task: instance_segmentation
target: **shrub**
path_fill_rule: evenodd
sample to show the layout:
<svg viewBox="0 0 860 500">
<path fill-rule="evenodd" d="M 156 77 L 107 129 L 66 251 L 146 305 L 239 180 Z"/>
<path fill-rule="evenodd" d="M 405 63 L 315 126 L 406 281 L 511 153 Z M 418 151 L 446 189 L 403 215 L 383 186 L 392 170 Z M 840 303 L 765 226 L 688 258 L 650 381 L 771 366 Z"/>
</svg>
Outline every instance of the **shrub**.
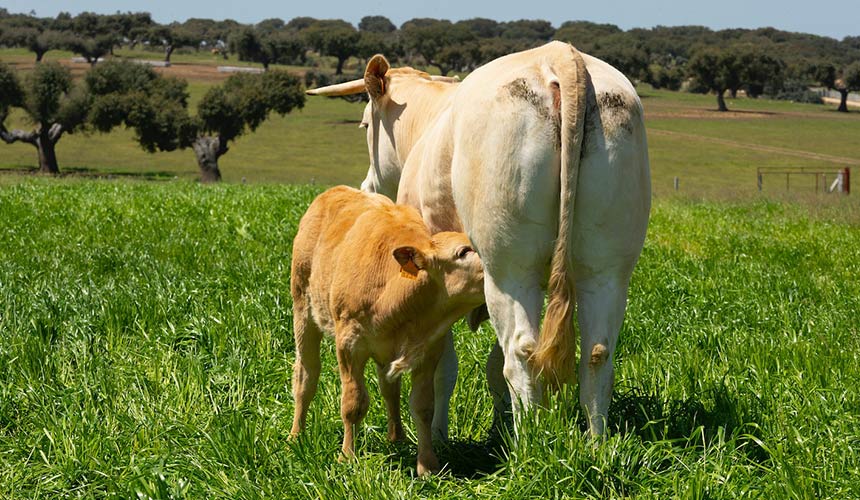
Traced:
<svg viewBox="0 0 860 500">
<path fill-rule="evenodd" d="M 798 80 L 788 80 L 783 83 L 782 89 L 767 96 L 777 100 L 783 100 L 801 103 L 824 104 L 820 94 L 812 90 L 803 82 Z"/>
</svg>

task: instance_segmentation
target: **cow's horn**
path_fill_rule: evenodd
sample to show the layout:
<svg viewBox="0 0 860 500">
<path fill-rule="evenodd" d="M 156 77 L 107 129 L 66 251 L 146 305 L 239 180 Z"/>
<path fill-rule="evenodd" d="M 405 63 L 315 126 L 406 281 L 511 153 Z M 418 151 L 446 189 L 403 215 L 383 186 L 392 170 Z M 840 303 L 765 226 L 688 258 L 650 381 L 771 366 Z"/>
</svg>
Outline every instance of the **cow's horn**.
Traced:
<svg viewBox="0 0 860 500">
<path fill-rule="evenodd" d="M 363 78 L 343 83 L 307 90 L 306 93 L 310 95 L 333 96 L 340 96 L 357 94 L 365 92 L 365 83 Z"/>
</svg>

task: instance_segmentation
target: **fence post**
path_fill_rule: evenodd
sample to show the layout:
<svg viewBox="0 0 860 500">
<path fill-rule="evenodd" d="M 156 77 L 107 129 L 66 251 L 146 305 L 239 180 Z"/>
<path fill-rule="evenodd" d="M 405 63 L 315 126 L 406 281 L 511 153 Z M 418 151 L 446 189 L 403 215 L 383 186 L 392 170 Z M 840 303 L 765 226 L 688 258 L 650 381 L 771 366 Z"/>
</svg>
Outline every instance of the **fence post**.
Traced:
<svg viewBox="0 0 860 500">
<path fill-rule="evenodd" d="M 843 191 L 846 195 L 850 194 L 850 169 L 851 168 L 847 167 L 843 169 Z"/>
<path fill-rule="evenodd" d="M 759 172 L 757 174 L 757 186 L 759 191 L 761 192 L 762 191 L 763 181 L 762 174 L 763 173 Z"/>
<path fill-rule="evenodd" d="M 677 191 L 679 190 L 679 177 L 675 176 L 677 177 L 674 177 L 674 190 Z"/>
</svg>

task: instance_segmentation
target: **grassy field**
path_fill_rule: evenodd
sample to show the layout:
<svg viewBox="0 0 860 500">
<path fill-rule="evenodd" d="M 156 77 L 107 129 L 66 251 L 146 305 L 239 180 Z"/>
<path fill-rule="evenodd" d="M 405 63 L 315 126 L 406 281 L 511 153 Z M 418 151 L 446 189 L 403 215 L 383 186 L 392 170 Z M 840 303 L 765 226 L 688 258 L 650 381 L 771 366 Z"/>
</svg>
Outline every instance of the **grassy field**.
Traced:
<svg viewBox="0 0 860 500">
<path fill-rule="evenodd" d="M 359 440 L 359 461 L 339 463 L 339 386 L 331 342 L 325 343 L 323 377 L 304 438 L 287 442 L 292 406 L 289 390 L 293 350 L 289 289 L 290 246 L 299 218 L 322 185 L 360 183 L 368 164 L 364 131 L 357 128 L 363 105 L 312 97 L 303 110 L 267 121 L 253 134 L 240 138 L 220 161 L 225 185 L 200 187 L 192 151 L 147 154 L 136 145 L 129 131 L 64 136 L 57 148 L 61 170 L 74 175 L 60 179 L 38 179 L 26 173 L 38 163 L 32 146 L 0 144 L 0 369 L 0 498 L 88 497 L 137 498 L 560 498 L 564 497 L 707 498 L 860 498 L 860 219 L 859 198 L 815 195 L 812 181 L 797 180 L 787 195 L 782 179 L 766 179 L 763 196 L 756 191 L 756 166 L 860 167 L 860 113 L 838 114 L 829 107 L 740 98 L 727 100 L 732 113 L 715 113 L 715 97 L 639 88 L 646 112 L 655 202 L 648 239 L 632 285 L 628 314 L 617 352 L 617 379 L 609 439 L 595 447 L 584 435 L 575 393 L 562 394 L 525 423 L 522 440 L 488 439 L 492 408 L 482 368 L 495 335 L 487 324 L 478 334 L 456 328 L 461 371 L 452 407 L 452 442 L 438 450 L 446 473 L 426 480 L 413 478 L 415 445 L 386 443 L 383 405 L 370 375 L 372 406 Z M 224 62 L 208 53 L 176 53 L 170 70 L 189 77 L 193 105 L 215 81 L 213 67 Z M 1 50 L 0 59 L 26 70 L 33 56 L 23 51 Z M 87 180 L 79 177 L 108 175 L 164 182 Z M 14 113 L 8 123 L 27 127 L 24 116 Z M 157 58 L 156 52 L 135 52 L 124 57 Z M 47 59 L 67 59 L 71 54 L 50 51 Z M 672 190 L 673 177 L 680 177 L 680 193 Z"/>
<path fill-rule="evenodd" d="M 616 360 L 618 373 L 609 439 L 595 447 L 585 437 L 574 394 L 565 393 L 525 423 L 522 440 L 487 441 L 492 409 L 482 369 L 494 335 L 486 324 L 477 335 L 458 325 L 456 336 L 461 370 L 452 406 L 452 441 L 438 453 L 447 467 L 443 475 L 425 480 L 413 478 L 415 446 L 386 443 L 384 410 L 372 375 L 370 412 L 359 438 L 357 462 L 336 461 L 342 432 L 338 410 L 339 388 L 331 342 L 324 343 L 324 372 L 305 436 L 293 443 L 286 440 L 293 408 L 289 391 L 293 347 L 288 286 L 291 243 L 299 218 L 320 187 L 239 185 L 203 186 L 184 181 L 157 183 L 33 179 L 0 187 L 0 492 L 1 498 L 418 498 L 512 498 L 613 497 L 656 498 L 860 498 L 860 328 L 860 219 L 856 202 L 844 198 L 812 211 L 808 205 L 766 201 L 702 202 L 658 198 L 643 255 L 635 274 Z"/>
</svg>

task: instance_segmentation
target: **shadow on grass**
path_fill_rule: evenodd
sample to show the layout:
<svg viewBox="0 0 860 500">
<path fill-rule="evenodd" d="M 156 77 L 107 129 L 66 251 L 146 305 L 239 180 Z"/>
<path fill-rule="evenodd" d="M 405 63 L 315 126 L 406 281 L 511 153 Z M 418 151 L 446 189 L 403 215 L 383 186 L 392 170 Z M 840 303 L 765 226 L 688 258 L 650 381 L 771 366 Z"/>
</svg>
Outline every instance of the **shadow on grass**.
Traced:
<svg viewBox="0 0 860 500">
<path fill-rule="evenodd" d="M 769 117 L 781 115 L 782 113 L 773 111 L 755 110 L 747 110 L 732 108 L 723 111 L 713 108 L 702 109 L 703 113 L 702 117 L 709 115 L 722 118 L 742 118 L 746 116 L 751 117 Z"/>
<path fill-rule="evenodd" d="M 64 167 L 56 177 L 78 177 L 92 179 L 99 179 L 110 180 L 119 178 L 158 181 L 172 180 L 176 178 L 176 174 L 171 172 L 161 171 L 131 172 L 121 171 L 99 170 L 82 167 Z M 44 175 L 48 176 L 51 174 L 42 174 L 38 168 L 26 166 L 0 167 L 0 173 L 5 174 L 30 175 Z"/>
<path fill-rule="evenodd" d="M 610 409 L 608 426 L 611 431 L 624 435 L 632 433 L 638 436 L 645 442 L 663 441 L 668 440 L 683 448 L 700 448 L 719 439 L 736 439 L 737 448 L 742 450 L 750 460 L 761 462 L 768 460 L 769 455 L 758 443 L 761 439 L 760 425 L 762 410 L 757 401 L 742 401 L 724 388 L 715 388 L 708 395 L 713 404 L 708 409 L 697 395 L 681 400 L 664 401 L 653 395 L 644 394 L 637 389 L 615 394 Z M 587 430 L 587 423 L 583 416 L 577 420 L 583 431 Z"/>
<path fill-rule="evenodd" d="M 707 447 L 725 444 L 755 463 L 764 463 L 770 460 L 770 454 L 759 444 L 762 440 L 760 423 L 763 411 L 758 402 L 748 398 L 739 398 L 723 386 L 709 390 L 707 396 L 695 395 L 683 400 L 665 400 L 635 388 L 615 394 L 609 412 L 608 433 L 622 436 L 635 435 L 644 443 L 670 442 L 672 447 L 702 452 Z M 508 420 L 506 429 L 499 432 L 494 426 L 486 440 L 453 440 L 446 442 L 434 442 L 434 448 L 445 472 L 458 479 L 476 479 L 498 472 L 503 466 L 513 441 L 510 435 L 511 424 Z M 369 446 L 368 451 L 387 455 L 387 461 L 409 474 L 415 472 L 417 451 L 415 442 L 407 441 L 392 443 L 379 441 Z M 584 436 L 588 430 L 587 421 L 578 404 L 578 395 L 571 394 L 563 399 L 572 403 L 562 408 L 547 410 L 556 414 L 550 418 L 568 422 L 570 426 L 578 427 Z"/>
<path fill-rule="evenodd" d="M 452 476 L 462 479 L 474 479 L 491 474 L 499 470 L 507 453 L 509 444 L 507 440 L 492 437 L 482 442 L 470 440 L 453 440 L 446 443 L 437 445 L 436 449 L 441 463 L 446 464 L 445 468 Z"/>
<path fill-rule="evenodd" d="M 328 121 L 324 124 L 331 125 L 353 125 L 357 126 L 362 123 L 362 119 L 343 119 L 339 120 Z"/>
<path fill-rule="evenodd" d="M 483 441 L 453 439 L 447 442 L 434 442 L 434 449 L 444 472 L 458 479 L 476 479 L 496 472 L 500 469 L 509 446 L 509 440 L 496 436 Z M 386 443 L 384 449 L 377 449 L 372 451 L 387 453 L 389 463 L 396 464 L 405 471 L 414 471 L 417 465 L 417 448 L 414 442 L 407 441 L 392 443 Z"/>
</svg>

